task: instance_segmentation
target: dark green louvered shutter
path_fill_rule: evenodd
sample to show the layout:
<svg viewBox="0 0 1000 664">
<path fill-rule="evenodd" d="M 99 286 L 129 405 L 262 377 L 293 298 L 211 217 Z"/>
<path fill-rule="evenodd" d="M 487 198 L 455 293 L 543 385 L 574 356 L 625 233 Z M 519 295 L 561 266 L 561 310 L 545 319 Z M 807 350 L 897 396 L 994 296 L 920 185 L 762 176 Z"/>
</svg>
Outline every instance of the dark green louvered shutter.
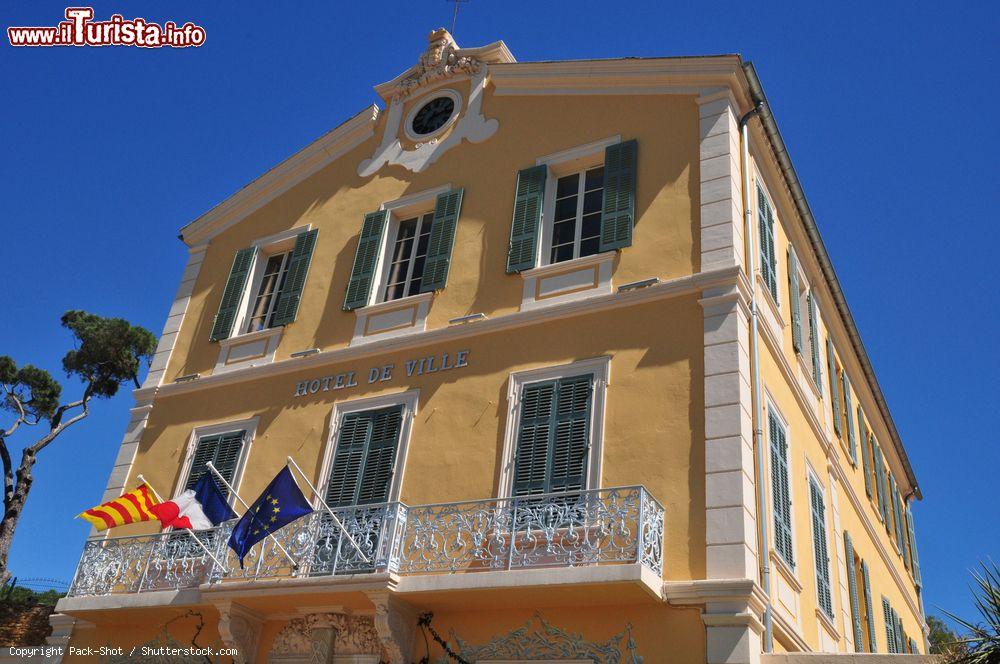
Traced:
<svg viewBox="0 0 1000 664">
<path fill-rule="evenodd" d="M 460 188 L 441 194 L 437 197 L 430 234 L 427 255 L 420 290 L 424 293 L 443 289 L 447 283 L 457 224 L 460 214 L 464 189 Z"/>
<path fill-rule="evenodd" d="M 816 567 L 817 597 L 820 607 L 828 617 L 833 618 L 832 594 L 830 581 L 828 548 L 825 515 L 825 507 L 822 490 L 812 478 L 810 478 L 810 498 L 814 540 L 814 556 Z"/>
<path fill-rule="evenodd" d="M 801 352 L 802 348 L 802 331 L 801 310 L 799 296 L 800 289 L 799 282 L 799 274 L 797 258 L 793 248 L 789 247 L 788 253 L 789 277 L 789 298 L 791 315 L 792 337 L 793 350 L 797 353 Z"/>
<path fill-rule="evenodd" d="M 218 341 L 229 337 L 238 314 L 243 297 L 249 275 L 253 267 L 258 247 L 252 246 L 238 251 L 235 256 L 220 304 L 219 309 L 214 321 L 210 338 L 211 341 Z"/>
<path fill-rule="evenodd" d="M 523 386 L 521 398 L 521 409 L 515 463 L 515 473 L 513 491 L 514 496 L 532 495 L 545 493 L 547 476 L 549 439 L 555 408 L 556 381 L 547 381 Z"/>
<path fill-rule="evenodd" d="M 590 374 L 525 385 L 522 391 L 521 412 L 515 461 L 513 495 L 518 496 L 581 490 L 586 487 L 587 463 L 590 444 L 590 427 L 593 378 Z"/>
<path fill-rule="evenodd" d="M 233 483 L 237 467 L 245 439 L 245 431 L 241 430 L 203 437 L 198 440 L 185 488 L 192 489 L 204 474 L 212 472 L 207 469 L 207 464 L 211 462 L 227 482 Z M 228 495 L 228 489 L 212 474 L 213 479 L 224 495 Z"/>
<path fill-rule="evenodd" d="M 552 444 L 550 477 L 547 492 L 571 491 L 585 489 L 587 458 L 590 446 L 590 421 L 592 382 L 591 374 L 577 377 L 561 379 L 558 383 L 556 399 L 555 426 Z"/>
<path fill-rule="evenodd" d="M 860 609 L 854 552 L 852 539 L 845 530 L 844 537 L 846 564 L 846 572 L 848 579 L 849 596 L 852 621 L 855 652 L 864 652 L 862 626 L 860 614 Z"/>
<path fill-rule="evenodd" d="M 889 490 L 892 497 L 892 519 L 896 529 L 896 545 L 905 560 L 906 557 L 906 549 L 903 545 L 903 509 L 899 499 L 899 488 L 896 484 L 896 479 L 890 472 L 889 477 Z"/>
<path fill-rule="evenodd" d="M 887 599 L 883 596 L 882 599 L 882 604 L 887 644 L 887 652 L 891 654 L 897 654 L 897 649 L 896 626 L 893 616 L 893 612 Z"/>
<path fill-rule="evenodd" d="M 365 215 L 356 252 L 354 263 L 344 302 L 343 309 L 347 311 L 366 306 L 370 298 L 388 213 L 384 210 L 380 210 Z"/>
<path fill-rule="evenodd" d="M 307 276 L 318 230 L 310 230 L 297 235 L 293 249 L 289 258 L 289 266 L 282 290 L 275 306 L 273 321 L 273 326 L 287 325 L 295 320 L 302 292 Z"/>
<path fill-rule="evenodd" d="M 893 631 L 895 639 L 895 651 L 898 655 L 903 653 L 903 630 L 901 621 L 895 609 L 890 607 L 891 616 L 894 630 Z"/>
<path fill-rule="evenodd" d="M 605 151 L 605 173 L 599 251 L 603 252 L 631 246 L 635 214 L 636 168 L 637 162 L 637 141 L 633 139 L 617 144 L 608 146 Z"/>
<path fill-rule="evenodd" d="M 919 588 L 922 586 L 917 549 L 915 538 L 913 516 L 909 503 L 906 507 L 906 514 L 909 539 L 909 549 L 912 563 L 911 568 L 915 584 Z"/>
<path fill-rule="evenodd" d="M 776 302 L 777 298 L 777 291 L 773 212 L 762 188 L 758 185 L 758 217 L 759 225 L 761 274 L 769 292 Z"/>
<path fill-rule="evenodd" d="M 920 654 L 918 649 L 917 642 L 913 638 L 909 638 L 909 648 L 910 648 L 909 652 L 912 654 Z"/>
<path fill-rule="evenodd" d="M 544 201 L 544 194 L 547 175 L 547 168 L 544 164 L 519 171 L 517 181 L 506 272 L 511 273 L 519 272 L 535 267 L 539 231 Z"/>
<path fill-rule="evenodd" d="M 841 374 L 842 378 L 842 382 L 844 405 L 844 411 L 846 418 L 846 422 L 851 462 L 855 467 L 857 464 L 857 443 L 855 433 L 853 409 L 851 394 L 851 384 L 846 372 L 846 369 Z"/>
<path fill-rule="evenodd" d="M 872 447 L 876 473 L 876 488 L 878 496 L 878 501 L 879 510 L 887 531 L 889 530 L 889 522 L 887 504 L 887 492 L 885 471 L 885 467 L 880 448 L 877 441 L 872 436 Z"/>
<path fill-rule="evenodd" d="M 810 348 L 814 382 L 817 388 L 822 390 L 822 381 L 819 352 L 819 343 L 817 325 L 817 317 L 815 301 L 810 290 L 807 299 Z"/>
<path fill-rule="evenodd" d="M 348 413 L 343 418 L 325 496 L 327 506 L 336 507 L 381 503 L 388 500 L 398 447 L 402 418 L 402 406 L 394 406 L 377 410 Z"/>
<path fill-rule="evenodd" d="M 872 474 L 871 450 L 869 440 L 869 436 L 861 405 L 859 404 L 857 411 L 859 434 L 861 443 L 864 475 L 866 493 L 869 498 L 872 496 L 872 483 L 871 472 Z"/>
<path fill-rule="evenodd" d="M 874 611 L 871 598 L 870 572 L 866 562 L 862 560 L 861 565 L 863 587 L 866 611 L 866 619 L 868 626 L 869 645 L 870 644 L 869 652 L 877 652 L 876 631 L 874 620 Z"/>
<path fill-rule="evenodd" d="M 907 570 L 910 570 L 911 561 L 909 551 L 909 544 L 908 525 L 906 511 L 907 504 L 901 495 L 899 497 L 899 509 L 900 519 L 899 526 L 901 533 L 901 549 L 904 565 Z"/>
<path fill-rule="evenodd" d="M 827 342 L 828 366 L 831 396 L 831 407 L 833 418 L 834 429 L 838 437 L 842 435 L 842 412 L 839 391 L 839 378 L 837 373 L 835 356 L 832 342 L 828 337 Z"/>
<path fill-rule="evenodd" d="M 771 453 L 772 494 L 775 534 L 775 549 L 789 565 L 794 567 L 790 491 L 787 457 L 787 443 L 784 429 L 773 412 L 769 412 L 769 433 Z"/>
</svg>

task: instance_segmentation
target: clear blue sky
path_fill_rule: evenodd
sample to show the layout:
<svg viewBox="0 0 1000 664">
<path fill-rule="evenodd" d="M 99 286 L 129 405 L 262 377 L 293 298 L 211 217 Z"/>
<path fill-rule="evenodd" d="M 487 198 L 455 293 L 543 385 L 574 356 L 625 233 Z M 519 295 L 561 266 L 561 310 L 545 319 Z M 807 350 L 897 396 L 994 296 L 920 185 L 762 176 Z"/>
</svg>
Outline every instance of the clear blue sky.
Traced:
<svg viewBox="0 0 1000 664">
<path fill-rule="evenodd" d="M 1000 452 L 995 415 L 998 411 L 998 230 L 998 7 L 995 3 L 749 3 L 668 3 L 651 0 L 558 2 L 474 0 L 461 8 L 456 39 L 471 47 L 503 38 L 519 60 L 739 53 L 756 64 L 926 497 L 915 511 L 929 613 L 941 606 L 970 615 L 967 570 L 988 555 L 1000 560 L 1000 534 L 996 488 Z M 207 44 L 199 49 L 16 49 L 0 44 L 0 217 L 3 227 L 1 352 L 59 374 L 69 338 L 57 321 L 71 307 L 129 319 L 159 334 L 187 256 L 178 229 L 284 158 L 375 100 L 372 86 L 390 79 L 414 62 L 432 28 L 451 25 L 451 5 L 444 0 L 397 2 L 94 2 L 98 19 L 117 12 L 160 22 L 190 20 L 207 28 Z M 99 501 L 120 441 L 132 399 L 127 390 L 113 400 L 94 404 L 92 416 L 45 450 L 36 471 L 35 486 L 16 537 L 10 566 L 18 576 L 71 578 L 88 526 L 72 516 Z M 66 5 L 37 1 L 3 3 L 2 25 L 55 25 Z"/>
</svg>

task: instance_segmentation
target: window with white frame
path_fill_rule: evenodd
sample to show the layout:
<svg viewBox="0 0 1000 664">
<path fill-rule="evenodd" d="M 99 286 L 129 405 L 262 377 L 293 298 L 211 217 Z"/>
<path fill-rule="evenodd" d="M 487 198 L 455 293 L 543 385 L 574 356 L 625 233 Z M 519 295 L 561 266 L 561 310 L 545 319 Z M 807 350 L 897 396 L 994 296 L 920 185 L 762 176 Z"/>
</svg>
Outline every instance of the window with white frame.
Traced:
<svg viewBox="0 0 1000 664">
<path fill-rule="evenodd" d="M 235 498 L 218 478 L 208 468 L 208 463 L 212 464 L 221 476 L 234 487 L 238 488 L 243 467 L 260 418 L 254 417 L 248 419 L 198 427 L 192 432 L 185 461 L 185 467 L 175 491 L 175 495 L 184 490 L 193 488 L 204 475 L 211 474 L 217 485 L 231 504 Z"/>
<path fill-rule="evenodd" d="M 263 255 L 262 268 L 255 292 L 250 301 L 243 333 L 250 333 L 274 327 L 276 306 L 286 282 L 291 254 L 290 250 Z"/>
<path fill-rule="evenodd" d="M 505 471 L 501 480 L 501 496 L 527 496 L 598 488 L 599 483 L 605 397 L 608 380 L 609 356 L 564 365 L 511 374 L 509 393 L 511 406 L 506 436 Z"/>
<path fill-rule="evenodd" d="M 550 213 L 545 218 L 552 220 L 548 236 L 548 264 L 557 263 L 599 253 L 604 186 L 604 164 L 596 166 L 557 177 Z"/>
<path fill-rule="evenodd" d="M 398 221 L 392 224 L 392 236 L 387 248 L 385 284 L 379 301 L 391 301 L 420 293 L 434 213 L 431 211 Z"/>
<path fill-rule="evenodd" d="M 775 247 L 774 218 L 773 209 L 762 186 L 759 182 L 757 186 L 758 200 L 758 227 L 760 258 L 760 273 L 767 290 L 775 302 L 778 302 L 777 265 Z"/>
</svg>

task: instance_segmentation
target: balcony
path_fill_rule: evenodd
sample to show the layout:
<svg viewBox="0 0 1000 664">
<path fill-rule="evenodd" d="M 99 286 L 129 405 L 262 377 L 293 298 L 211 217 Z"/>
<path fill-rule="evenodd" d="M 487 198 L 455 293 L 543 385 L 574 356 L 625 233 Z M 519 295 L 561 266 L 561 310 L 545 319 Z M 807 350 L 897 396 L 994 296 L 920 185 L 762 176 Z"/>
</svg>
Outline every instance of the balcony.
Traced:
<svg viewBox="0 0 1000 664">
<path fill-rule="evenodd" d="M 400 502 L 335 509 L 335 513 L 358 547 L 350 542 L 325 510 L 312 513 L 276 532 L 275 537 L 291 556 L 294 565 L 270 537 L 254 547 L 242 568 L 226 544 L 235 520 L 197 535 L 227 568 L 222 570 L 187 533 L 175 532 L 87 541 L 68 595 L 74 597 L 150 592 L 258 580 L 386 573 L 400 576 L 473 574 L 478 572 L 632 564 L 641 566 L 661 578 L 663 561 L 664 508 L 641 486 L 511 498 L 412 506 Z"/>
</svg>

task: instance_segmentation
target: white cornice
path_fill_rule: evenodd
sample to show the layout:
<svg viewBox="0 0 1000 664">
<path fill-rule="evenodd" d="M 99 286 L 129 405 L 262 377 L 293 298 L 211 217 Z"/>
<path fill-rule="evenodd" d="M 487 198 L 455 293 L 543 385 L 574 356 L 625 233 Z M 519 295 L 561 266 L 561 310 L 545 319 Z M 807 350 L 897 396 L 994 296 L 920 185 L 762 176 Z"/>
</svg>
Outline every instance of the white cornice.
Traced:
<svg viewBox="0 0 1000 664">
<path fill-rule="evenodd" d="M 498 95 L 557 94 L 700 94 L 707 88 L 725 87 L 730 89 L 744 107 L 750 104 L 741 83 L 742 72 L 738 55 L 684 58 L 633 58 L 605 60 L 558 61 L 503 64 L 491 66 L 489 75 Z"/>
<path fill-rule="evenodd" d="M 639 290 L 604 295 L 576 301 L 570 301 L 543 308 L 515 312 L 510 314 L 466 324 L 450 326 L 350 347 L 327 350 L 310 356 L 279 361 L 268 364 L 238 369 L 188 382 L 164 384 L 158 387 L 143 388 L 133 393 L 137 400 L 159 398 L 295 372 L 314 370 L 329 365 L 411 348 L 443 343 L 562 318 L 618 308 L 698 292 L 706 288 L 733 283 L 742 271 L 736 266 L 712 270 L 665 281 Z"/>
<path fill-rule="evenodd" d="M 181 235 L 184 242 L 191 246 L 206 242 L 244 218 L 292 187 L 326 166 L 374 135 L 374 129 L 379 113 L 378 106 L 371 105 L 268 171 L 181 229 Z"/>
<path fill-rule="evenodd" d="M 484 46 L 471 48 L 458 48 L 451 52 L 458 58 L 467 57 L 490 64 L 504 64 L 517 63 L 515 58 L 504 42 L 500 40 Z M 397 87 L 401 82 L 417 73 L 420 69 L 419 64 L 409 68 L 391 80 L 375 86 L 376 93 L 386 102 L 390 101 Z"/>
</svg>

